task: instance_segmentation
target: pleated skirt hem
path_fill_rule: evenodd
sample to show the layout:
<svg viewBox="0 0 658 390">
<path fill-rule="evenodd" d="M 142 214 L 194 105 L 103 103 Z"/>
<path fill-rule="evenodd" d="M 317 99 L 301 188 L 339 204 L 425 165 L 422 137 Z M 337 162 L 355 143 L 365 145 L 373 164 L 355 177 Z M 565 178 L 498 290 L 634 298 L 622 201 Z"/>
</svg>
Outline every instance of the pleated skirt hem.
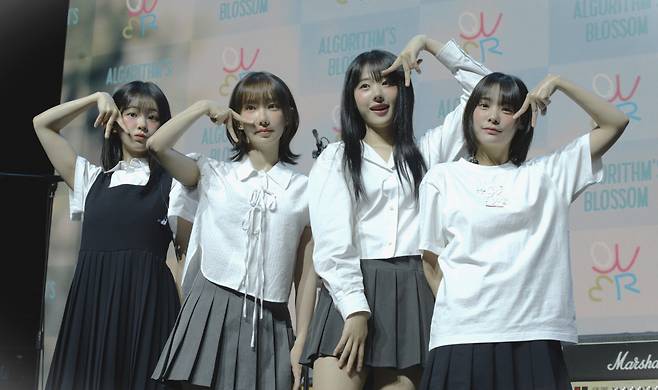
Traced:
<svg viewBox="0 0 658 390">
<path fill-rule="evenodd" d="M 148 251 L 128 250 L 111 251 L 81 251 L 67 300 L 46 386 L 46 390 L 100 390 L 111 389 L 146 390 L 163 389 L 161 385 L 150 379 L 160 353 L 173 326 L 180 307 L 179 297 L 171 272 L 162 258 Z"/>
<path fill-rule="evenodd" d="M 236 291 L 214 284 L 199 273 L 183 306 L 153 374 L 154 379 L 170 384 L 180 382 L 216 389 L 260 389 L 290 389 L 292 385 L 292 372 L 290 360 L 290 350 L 294 341 L 290 317 L 286 303 L 265 302 L 262 319 L 257 319 L 254 345 L 252 349 L 251 342 L 253 333 L 252 321 L 253 299 L 248 296 L 246 310 L 243 314 L 244 296 Z"/>
<path fill-rule="evenodd" d="M 389 259 L 375 259 L 361 260 L 361 267 L 363 276 L 365 293 L 371 312 L 368 335 L 366 342 L 365 365 L 369 367 L 404 369 L 425 364 L 434 300 L 433 295 L 423 273 L 422 262 L 419 256 L 406 256 Z M 344 322 L 329 293 L 323 285 L 321 289 L 302 356 L 301 363 L 311 368 L 317 358 L 331 356 L 341 336 Z"/>
<path fill-rule="evenodd" d="M 449 345 L 435 348 L 430 351 L 419 389 L 426 390 L 572 390 L 559 341 L 551 340 L 534 340 L 532 341 Z"/>
</svg>

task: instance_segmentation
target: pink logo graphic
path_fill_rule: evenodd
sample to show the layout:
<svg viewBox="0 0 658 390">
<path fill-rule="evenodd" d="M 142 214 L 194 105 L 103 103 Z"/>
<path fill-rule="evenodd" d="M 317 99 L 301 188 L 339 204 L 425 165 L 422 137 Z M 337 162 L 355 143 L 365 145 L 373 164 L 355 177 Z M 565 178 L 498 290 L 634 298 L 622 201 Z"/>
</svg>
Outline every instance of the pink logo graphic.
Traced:
<svg viewBox="0 0 658 390">
<path fill-rule="evenodd" d="M 139 37 L 145 37 L 147 30 L 157 30 L 157 18 L 154 11 L 157 6 L 158 0 L 126 0 L 126 5 L 129 17 L 128 23 L 123 29 L 122 34 L 125 39 L 131 39 L 135 37 L 135 30 L 139 31 Z"/>
<path fill-rule="evenodd" d="M 245 55 L 245 48 L 240 48 L 238 52 L 234 47 L 226 47 L 222 53 L 222 58 L 223 70 L 226 74 L 224 80 L 219 89 L 221 95 L 226 96 L 230 95 L 233 85 L 247 73 L 255 64 L 261 50 L 258 47 L 252 55 Z M 246 61 L 246 57 L 251 59 Z"/>
<path fill-rule="evenodd" d="M 487 28 L 484 12 L 479 12 L 479 17 L 474 14 L 469 12 L 465 12 L 459 18 L 460 37 L 464 40 L 462 44 L 463 49 L 471 54 L 471 50 L 479 51 L 481 63 L 485 63 L 488 55 L 501 55 L 504 53 L 499 49 L 500 41 L 494 35 L 500 26 L 503 14 L 499 13 L 493 25 Z"/>
<path fill-rule="evenodd" d="M 622 265 L 622 258 L 620 245 L 615 242 L 613 251 L 606 243 L 600 242 L 595 242 L 590 249 L 590 253 L 593 263 L 592 270 L 597 274 L 594 279 L 594 286 L 588 290 L 588 294 L 591 301 L 600 302 L 603 300 L 603 291 L 614 286 L 617 301 L 621 301 L 624 297 L 624 293 L 630 293 L 639 294 L 640 290 L 636 285 L 638 281 L 637 275 L 630 271 L 636 263 L 638 259 L 640 251 L 640 247 L 636 246 L 630 259 L 626 261 L 626 265 Z"/>
<path fill-rule="evenodd" d="M 638 114 L 638 106 L 636 102 L 632 100 L 639 87 L 641 78 L 639 75 L 635 76 L 632 84 L 628 84 L 628 79 L 624 84 L 626 87 L 625 92 L 622 91 L 622 83 L 620 73 L 615 74 L 614 78 L 604 73 L 599 73 L 594 76 L 592 83 L 594 91 L 600 96 L 608 100 L 608 102 L 615 103 L 617 108 L 624 112 L 631 120 L 640 121 L 641 119 Z"/>
</svg>

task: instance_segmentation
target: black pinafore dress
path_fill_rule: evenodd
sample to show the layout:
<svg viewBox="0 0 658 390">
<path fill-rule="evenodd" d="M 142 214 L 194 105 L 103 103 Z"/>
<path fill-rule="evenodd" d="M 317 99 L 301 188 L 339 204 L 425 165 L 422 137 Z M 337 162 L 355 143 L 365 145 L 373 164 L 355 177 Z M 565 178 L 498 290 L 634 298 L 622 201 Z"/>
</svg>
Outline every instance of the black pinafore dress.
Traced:
<svg viewBox="0 0 658 390">
<path fill-rule="evenodd" d="M 179 296 L 171 273 L 165 261 L 172 234 L 166 217 L 172 178 L 163 173 L 149 192 L 142 193 L 143 185 L 121 185 L 109 188 L 112 173 L 103 173 L 98 176 L 86 198 L 79 256 L 67 301 L 47 383 L 47 389 L 121 390 L 162 388 L 160 384 L 150 379 L 160 353 L 175 322 L 180 306 Z"/>
</svg>

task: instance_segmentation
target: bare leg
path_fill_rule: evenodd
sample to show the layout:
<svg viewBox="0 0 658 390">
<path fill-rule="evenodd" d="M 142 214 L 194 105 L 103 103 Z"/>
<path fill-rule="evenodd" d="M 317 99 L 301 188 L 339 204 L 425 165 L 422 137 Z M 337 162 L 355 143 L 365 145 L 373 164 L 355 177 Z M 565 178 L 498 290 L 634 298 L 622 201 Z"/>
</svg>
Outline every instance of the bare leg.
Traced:
<svg viewBox="0 0 658 390">
<path fill-rule="evenodd" d="M 414 367 L 402 370 L 387 368 L 372 368 L 373 371 L 374 389 L 381 390 L 415 390 L 418 385 L 419 385 L 422 373 L 422 369 L 419 367 Z"/>
<path fill-rule="evenodd" d="M 318 358 L 314 363 L 313 374 L 313 390 L 333 390 L 337 389 L 346 390 L 361 390 L 365 383 L 367 376 L 366 368 L 359 373 L 355 372 L 349 375 L 347 371 L 338 367 L 338 359 L 333 357 Z"/>
</svg>

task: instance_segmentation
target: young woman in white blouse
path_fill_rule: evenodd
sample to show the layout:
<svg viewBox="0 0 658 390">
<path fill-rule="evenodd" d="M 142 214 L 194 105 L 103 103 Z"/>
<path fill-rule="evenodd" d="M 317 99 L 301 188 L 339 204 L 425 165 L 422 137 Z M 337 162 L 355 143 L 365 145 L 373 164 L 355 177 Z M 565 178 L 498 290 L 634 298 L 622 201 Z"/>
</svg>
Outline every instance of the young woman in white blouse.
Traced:
<svg viewBox="0 0 658 390">
<path fill-rule="evenodd" d="M 240 389 L 287 389 L 300 387 L 301 367 L 298 363 L 314 304 L 316 279 L 311 258 L 312 247 L 306 193 L 307 177 L 290 169 L 298 156 L 291 151 L 290 143 L 299 126 L 299 115 L 291 92 L 280 78 L 268 72 L 250 72 L 236 84 L 227 109 L 208 99 L 197 102 L 169 121 L 147 145 L 169 172 L 186 186 L 196 188 L 199 199 L 188 251 L 185 279 L 195 278 L 153 377 L 170 383 L 178 382 L 189 388 Z M 234 151 L 231 161 L 219 161 L 203 156 L 188 157 L 173 150 L 172 146 L 195 121 L 205 115 L 216 123 L 224 123 Z M 297 339 L 294 340 L 287 302 L 294 281 L 296 288 Z M 196 263 L 200 266 L 200 272 L 192 271 Z"/>
<path fill-rule="evenodd" d="M 618 139 L 628 123 L 628 118 L 614 106 L 590 92 L 560 77 L 548 75 L 530 94 L 519 78 L 501 73 L 493 73 L 485 77 L 474 90 L 464 112 L 463 127 L 470 158 L 435 166 L 425 176 L 420 189 L 421 248 L 438 255 L 443 278 L 438 289 L 430 338 L 430 353 L 421 388 L 460 390 L 484 389 L 493 390 L 571 389 L 559 342 L 577 342 L 569 257 L 569 206 L 586 187 L 602 179 L 601 157 Z M 558 89 L 586 112 L 597 125 L 594 129 L 551 154 L 526 161 L 538 112 L 545 114 L 551 96 Z"/>
<path fill-rule="evenodd" d="M 343 90 L 341 112 L 342 141 L 331 144 L 322 152 L 309 175 L 309 202 L 311 221 L 315 239 L 314 260 L 316 271 L 323 282 L 302 362 L 313 367 L 313 389 L 361 389 L 369 376 L 375 389 L 412 389 L 418 384 L 425 359 L 434 297 L 423 272 L 424 267 L 418 248 L 418 187 L 428 166 L 457 158 L 464 151 L 461 130 L 461 112 L 471 90 L 488 70 L 473 60 L 452 41 L 445 45 L 421 35 L 413 38 L 399 57 L 384 51 L 375 50 L 358 55 L 347 69 Z M 416 145 L 412 124 L 414 97 L 408 70 L 418 67 L 417 57 L 422 50 L 428 51 L 450 70 L 463 88 L 462 103 L 447 116 L 443 125 L 427 132 Z M 435 278 L 429 269 L 430 279 Z"/>
<path fill-rule="evenodd" d="M 83 217 L 80 250 L 59 333 L 46 389 L 149 389 L 162 388 L 149 378 L 180 308 L 180 300 L 171 272 L 165 262 L 173 231 L 177 231 L 175 245 L 185 247 L 194 210 L 182 208 L 181 188 L 147 152 L 146 141 L 171 117 L 169 105 L 163 92 L 154 83 L 135 81 L 122 86 L 111 96 L 103 91 L 53 107 L 35 117 L 33 121 L 36 133 L 55 169 L 70 188 L 70 210 L 72 219 Z M 76 153 L 60 131 L 81 114 L 94 107 L 99 111 L 93 127 L 104 127 L 101 166 L 95 165 Z"/>
</svg>

